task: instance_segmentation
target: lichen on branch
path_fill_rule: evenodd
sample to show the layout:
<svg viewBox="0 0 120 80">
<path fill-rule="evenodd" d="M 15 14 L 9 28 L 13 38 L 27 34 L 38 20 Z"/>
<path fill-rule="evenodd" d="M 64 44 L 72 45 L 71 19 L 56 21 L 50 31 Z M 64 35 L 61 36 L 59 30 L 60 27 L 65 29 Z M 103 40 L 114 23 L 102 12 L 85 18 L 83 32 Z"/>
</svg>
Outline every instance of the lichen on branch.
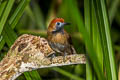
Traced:
<svg viewBox="0 0 120 80">
<path fill-rule="evenodd" d="M 13 80 L 15 79 L 24 72 L 34 70 L 39 68 L 43 68 L 57 66 L 61 66 L 75 64 L 85 64 L 86 61 L 85 56 L 84 54 L 79 54 L 69 55 L 65 56 L 65 58 L 62 56 L 53 57 L 55 58 L 51 59 L 51 57 L 47 57 L 50 55 L 54 53 L 55 53 L 50 47 L 48 44 L 47 40 L 44 38 L 36 36 L 25 34 L 21 36 L 15 41 L 15 42 L 10 49 L 7 54 L 0 63 L 0 80 Z"/>
</svg>

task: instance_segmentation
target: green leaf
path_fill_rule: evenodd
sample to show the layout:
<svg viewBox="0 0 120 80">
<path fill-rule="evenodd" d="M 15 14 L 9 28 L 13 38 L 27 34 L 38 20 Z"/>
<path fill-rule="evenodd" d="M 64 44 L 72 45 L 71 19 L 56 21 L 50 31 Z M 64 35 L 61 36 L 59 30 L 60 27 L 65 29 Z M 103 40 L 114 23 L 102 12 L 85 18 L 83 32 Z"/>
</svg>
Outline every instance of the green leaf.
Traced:
<svg viewBox="0 0 120 80">
<path fill-rule="evenodd" d="M 20 19 L 23 14 L 24 11 L 26 7 L 29 3 L 29 0 L 21 0 L 20 4 L 18 6 L 9 20 L 9 23 L 11 26 L 13 30 Z"/>
<path fill-rule="evenodd" d="M 33 71 L 29 72 L 29 76 L 30 75 L 32 79 L 37 80 L 42 80 L 38 72 L 37 71 L 36 69 L 35 71 Z"/>
<path fill-rule="evenodd" d="M 9 0 L 7 4 L 4 12 L 0 21 L 0 35 L 1 35 L 3 28 L 6 22 L 11 9 L 12 9 L 13 4 L 15 0 Z"/>
<path fill-rule="evenodd" d="M 113 50 L 111 37 L 110 30 L 110 25 L 108 17 L 107 9 L 106 8 L 106 4 L 104 0 L 100 0 L 101 5 L 102 9 L 103 18 L 104 24 L 105 33 L 106 37 L 106 41 L 108 50 L 108 54 L 110 62 L 111 74 L 112 72 L 111 76 L 112 74 L 112 80 L 118 80 L 117 77 L 118 79 L 117 75 L 117 71 L 115 61 L 114 57 L 115 59 L 115 55 L 113 54 L 115 54 Z"/>
<path fill-rule="evenodd" d="M 4 1 L 4 2 L 0 4 L 0 18 L 2 14 L 7 3 L 7 1 Z"/>
<path fill-rule="evenodd" d="M 0 36 L 0 52 L 3 47 L 5 43 L 4 38 L 3 40 L 3 36 Z"/>
<path fill-rule="evenodd" d="M 24 73 L 26 80 L 32 80 L 29 73 L 28 72 L 24 72 Z"/>
<path fill-rule="evenodd" d="M 75 76 L 72 74 L 68 72 L 66 72 L 66 71 L 56 67 L 55 68 L 51 68 L 54 70 L 70 78 L 76 80 L 83 80 L 85 79 Z"/>
<path fill-rule="evenodd" d="M 7 1 L 2 2 L 4 3 L 0 3 L 0 19 L 2 15 L 2 14 L 7 3 Z M 2 35 L 0 37 L 0 51 L 2 49 L 5 43 L 5 42 Z"/>
<path fill-rule="evenodd" d="M 6 38 L 4 39 L 9 47 L 11 47 L 11 46 L 14 42 L 16 40 L 17 36 L 16 34 L 8 24 L 6 24 L 4 28 L 3 34 L 3 38 Z"/>
<path fill-rule="evenodd" d="M 92 15 L 91 17 L 92 13 L 91 11 L 92 9 L 92 5 L 91 7 L 92 3 L 90 0 L 84 0 L 84 12 L 85 16 L 84 14 L 85 18 L 85 26 L 90 36 L 92 37 Z M 93 74 L 94 72 L 92 68 L 92 66 L 88 58 L 86 61 L 86 80 L 93 80 L 93 79 L 95 75 Z"/>
<path fill-rule="evenodd" d="M 10 18 L 8 22 L 9 22 L 11 28 L 12 27 L 13 30 L 20 19 L 24 11 L 26 6 L 28 5 L 29 2 L 29 0 L 21 0 L 21 1 L 13 14 Z M 2 41 L 0 41 L 0 45 L 1 45 L 0 51 L 2 49 L 2 46 L 4 46 L 5 43 L 4 38 L 2 38 Z M 5 33 L 4 31 L 2 34 Z M 7 36 L 4 34 L 4 36 Z M 10 46 L 10 45 L 8 44 Z M 6 38 L 7 38 L 7 37 Z M 9 42 L 8 42 L 9 43 Z"/>
<path fill-rule="evenodd" d="M 110 34 L 110 24 L 109 24 L 107 12 L 106 7 L 105 1 L 101 0 L 93 0 L 93 4 L 95 9 L 96 16 L 98 25 L 98 29 L 100 34 L 100 39 L 102 47 L 104 59 L 104 63 L 105 67 L 104 65 L 105 69 L 104 67 L 106 74 L 106 76 L 108 80 L 117 80 L 116 65 L 114 59 L 114 55 L 112 45 Z"/>
<path fill-rule="evenodd" d="M 112 3 L 109 10 L 109 19 L 111 24 L 112 24 L 112 20 L 113 22 L 115 15 L 116 17 L 116 14 L 119 10 L 119 6 L 120 2 L 119 4 L 120 0 L 112 0 Z"/>
</svg>

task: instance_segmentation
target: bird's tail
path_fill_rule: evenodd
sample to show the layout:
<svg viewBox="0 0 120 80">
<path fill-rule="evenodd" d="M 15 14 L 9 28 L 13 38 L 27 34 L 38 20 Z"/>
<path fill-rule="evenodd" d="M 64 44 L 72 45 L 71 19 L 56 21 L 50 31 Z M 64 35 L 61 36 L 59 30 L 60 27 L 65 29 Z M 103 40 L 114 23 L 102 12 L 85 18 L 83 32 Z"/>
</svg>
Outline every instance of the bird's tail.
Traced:
<svg viewBox="0 0 120 80">
<path fill-rule="evenodd" d="M 73 46 L 71 45 L 72 54 L 77 54 L 77 53 Z"/>
</svg>

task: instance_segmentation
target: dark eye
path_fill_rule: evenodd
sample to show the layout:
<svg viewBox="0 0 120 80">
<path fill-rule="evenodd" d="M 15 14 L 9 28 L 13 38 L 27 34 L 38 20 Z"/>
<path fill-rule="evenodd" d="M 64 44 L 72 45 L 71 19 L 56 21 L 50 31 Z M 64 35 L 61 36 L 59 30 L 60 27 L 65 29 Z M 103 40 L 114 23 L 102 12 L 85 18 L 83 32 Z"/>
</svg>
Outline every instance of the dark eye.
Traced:
<svg viewBox="0 0 120 80">
<path fill-rule="evenodd" d="M 60 25 L 60 22 L 57 22 L 57 25 Z"/>
</svg>

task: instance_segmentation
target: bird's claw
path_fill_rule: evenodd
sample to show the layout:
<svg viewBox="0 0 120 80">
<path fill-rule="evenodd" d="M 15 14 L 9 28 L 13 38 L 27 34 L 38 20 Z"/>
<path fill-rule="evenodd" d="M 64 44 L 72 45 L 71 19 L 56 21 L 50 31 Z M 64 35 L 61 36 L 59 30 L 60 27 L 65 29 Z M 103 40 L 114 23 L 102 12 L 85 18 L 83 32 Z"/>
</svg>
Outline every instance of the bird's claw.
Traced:
<svg viewBox="0 0 120 80">
<path fill-rule="evenodd" d="M 51 63 L 53 61 L 51 60 L 55 57 L 55 53 L 53 53 L 50 58 Z"/>
<path fill-rule="evenodd" d="M 65 63 L 65 58 L 67 55 L 66 51 L 64 54 L 63 60 Z"/>
</svg>

